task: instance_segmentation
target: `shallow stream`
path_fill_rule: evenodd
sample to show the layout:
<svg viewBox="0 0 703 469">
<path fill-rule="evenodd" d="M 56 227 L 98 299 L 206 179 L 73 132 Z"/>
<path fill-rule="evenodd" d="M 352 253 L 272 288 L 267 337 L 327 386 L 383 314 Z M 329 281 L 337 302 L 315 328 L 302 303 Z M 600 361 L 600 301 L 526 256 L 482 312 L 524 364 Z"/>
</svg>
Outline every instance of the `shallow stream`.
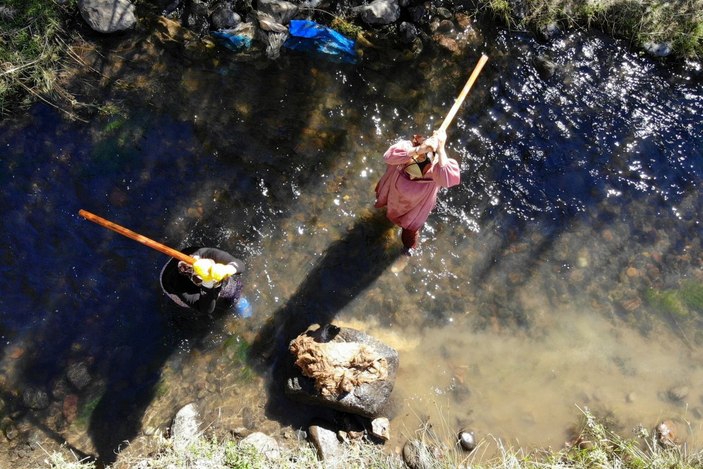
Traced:
<svg viewBox="0 0 703 469">
<path fill-rule="evenodd" d="M 393 448 L 427 422 L 447 442 L 461 428 L 470 428 L 488 448 L 496 440 L 527 448 L 563 446 L 586 408 L 611 419 L 626 437 L 637 424 L 651 428 L 663 419 L 676 419 L 690 445 L 700 448 L 703 412 L 703 283 L 702 260 L 703 93 L 700 70 L 658 65 L 605 38 L 576 34 L 545 44 L 523 35 L 502 32 L 460 56 L 356 66 L 289 53 L 276 62 L 235 61 L 224 51 L 211 61 L 180 61 L 169 54 L 152 64 L 139 55 L 144 50 L 113 45 L 104 49 L 99 79 L 86 73 L 103 109 L 87 122 L 71 120 L 47 105 L 37 105 L 25 116 L 0 122 L 0 196 L 3 288 L 0 297 L 0 386 L 9 451 L 17 451 L 21 435 L 51 440 L 110 461 L 121 442 L 165 429 L 177 409 L 191 401 L 200 403 L 206 423 L 276 432 L 279 426 L 304 427 L 306 411 L 286 399 L 249 352 L 298 332 L 311 323 L 331 321 L 365 331 L 399 350 L 400 366 L 390 409 Z M 449 150 L 462 164 L 462 185 L 443 192 L 423 232 L 419 251 L 404 265 L 397 233 L 373 207 L 373 187 L 384 170 L 382 155 L 388 145 L 406 135 L 430 131 L 443 117 L 482 52 L 490 59 L 449 132 Z M 195 320 L 170 302 L 159 290 L 158 275 L 166 256 L 79 218 L 81 207 L 175 248 L 197 245 L 219 246 L 247 263 L 244 292 L 254 316 Z M 541 79 L 534 60 L 547 56 L 557 65 L 555 76 Z"/>
</svg>

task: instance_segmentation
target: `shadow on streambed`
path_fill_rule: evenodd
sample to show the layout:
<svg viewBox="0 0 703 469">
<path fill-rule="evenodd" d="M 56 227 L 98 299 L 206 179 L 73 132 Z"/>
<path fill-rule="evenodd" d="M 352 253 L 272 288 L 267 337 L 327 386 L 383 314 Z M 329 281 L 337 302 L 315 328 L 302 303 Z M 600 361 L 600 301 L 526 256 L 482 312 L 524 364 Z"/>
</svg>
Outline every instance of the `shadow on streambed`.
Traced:
<svg viewBox="0 0 703 469">
<path fill-rule="evenodd" d="M 142 431 L 142 419 L 148 406 L 158 397 L 161 374 L 165 363 L 178 349 L 182 344 L 201 349 L 206 347 L 203 343 L 213 330 L 220 330 L 227 313 L 215 313 L 214 317 L 202 316 L 191 311 L 170 304 L 169 300 L 163 300 L 160 313 L 166 324 L 165 330 L 171 332 L 161 336 L 156 344 L 133 343 L 128 351 L 115 354 L 112 358 L 109 370 L 104 373 L 104 392 L 98 396 L 95 408 L 90 417 L 88 432 L 97 451 L 100 464 L 113 464 L 117 457 L 117 452 Z"/>
<path fill-rule="evenodd" d="M 297 403 L 293 406 L 285 394 L 285 383 L 293 366 L 293 358 L 288 349 L 289 342 L 313 324 L 329 324 L 343 308 L 376 280 L 402 254 L 395 227 L 385 218 L 385 211 L 374 211 L 372 215 L 359 219 L 345 236 L 331 245 L 286 304 L 275 313 L 262 328 L 253 342 L 249 358 L 252 366 L 261 373 L 268 374 L 268 399 L 266 411 L 267 417 L 295 428 L 306 428 L 314 416 L 324 416 L 333 420 L 336 413 L 318 407 L 314 408 Z"/>
</svg>

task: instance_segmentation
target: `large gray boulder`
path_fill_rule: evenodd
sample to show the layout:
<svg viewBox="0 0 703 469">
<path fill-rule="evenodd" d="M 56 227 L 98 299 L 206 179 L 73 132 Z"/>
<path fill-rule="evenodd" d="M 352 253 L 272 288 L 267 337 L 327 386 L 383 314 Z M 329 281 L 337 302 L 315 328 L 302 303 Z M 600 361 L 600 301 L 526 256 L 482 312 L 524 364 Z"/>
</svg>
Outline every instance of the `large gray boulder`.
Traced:
<svg viewBox="0 0 703 469">
<path fill-rule="evenodd" d="M 102 33 L 112 33 L 127 30 L 133 27 L 137 21 L 134 11 L 135 9 L 134 5 L 127 0 L 79 0 L 78 7 L 82 17 L 91 28 L 96 31 Z"/>
<path fill-rule="evenodd" d="M 290 397 L 304 403 L 329 407 L 337 410 L 370 418 L 378 417 L 385 411 L 393 388 L 399 364 L 399 360 L 397 351 L 363 332 L 353 329 L 329 325 L 316 330 L 310 329 L 291 342 L 292 345 L 302 337 L 311 335 L 318 343 L 327 345 L 320 350 L 328 350 L 337 346 L 344 350 L 353 350 L 356 346 L 367 359 L 371 357 L 375 367 L 382 368 L 382 373 L 377 374 L 378 378 L 373 380 L 373 374 L 357 379 L 346 374 L 346 370 L 337 368 L 330 375 L 342 376 L 339 391 L 322 388 L 318 379 L 309 376 L 300 365 L 290 367 L 290 375 L 286 382 L 286 391 Z M 295 353 L 290 347 L 298 364 L 302 355 L 308 359 L 308 364 L 315 366 L 309 363 L 311 357 L 317 354 L 307 351 Z M 332 357 L 320 357 L 321 361 L 333 362 Z M 355 359 L 355 364 L 350 369 L 358 370 L 359 361 Z"/>
</svg>

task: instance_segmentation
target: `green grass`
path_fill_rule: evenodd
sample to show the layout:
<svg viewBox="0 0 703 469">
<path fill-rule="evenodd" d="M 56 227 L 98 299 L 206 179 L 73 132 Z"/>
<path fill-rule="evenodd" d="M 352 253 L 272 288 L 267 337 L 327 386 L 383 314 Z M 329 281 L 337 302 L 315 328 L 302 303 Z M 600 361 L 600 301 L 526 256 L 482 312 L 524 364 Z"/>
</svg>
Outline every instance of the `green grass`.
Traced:
<svg viewBox="0 0 703 469">
<path fill-rule="evenodd" d="M 697 469 L 703 468 L 703 451 L 691 452 L 684 447 L 664 447 L 659 445 L 654 434 L 641 427 L 636 429 L 632 437 L 621 436 L 608 427 L 608 419 L 598 419 L 586 409 L 583 413 L 579 434 L 571 443 L 559 450 L 527 450 L 507 447 L 499 440 L 494 440 L 498 454 L 485 461 L 480 460 L 481 448 L 488 444 L 488 440 L 479 442 L 479 447 L 469 454 L 441 443 L 429 429 L 421 430 L 418 438 L 429 447 L 435 446 L 440 451 L 422 451 L 428 466 L 434 469 L 455 469 L 460 467 L 478 469 Z M 148 457 L 128 457 L 115 463 L 125 467 L 148 467 L 152 469 L 192 468 L 233 469 L 261 469 L 275 467 L 286 469 L 325 469 L 329 467 L 356 469 L 406 469 L 405 463 L 387 448 L 369 443 L 347 443 L 334 466 L 318 460 L 314 447 L 305 442 L 293 443 L 292 447 L 281 447 L 279 455 L 269 459 L 248 446 L 234 440 L 220 441 L 201 436 L 183 449 L 178 449 L 167 440 L 160 440 L 158 452 Z M 77 461 L 76 456 L 66 458 L 62 453 L 54 453 L 47 462 L 52 469 L 94 469 L 93 463 Z"/>
<path fill-rule="evenodd" d="M 524 17 L 519 17 L 513 7 L 514 3 L 504 0 L 477 0 L 476 7 L 478 12 L 488 12 L 498 20 L 510 28 L 539 30 L 544 26 L 555 23 L 566 29 L 573 28 L 591 28 L 598 29 L 614 37 L 626 39 L 636 48 L 643 49 L 649 43 L 670 45 L 673 56 L 683 59 L 703 60 L 703 0 L 681 0 L 673 2 L 665 0 L 525 0 L 526 10 Z"/>
<path fill-rule="evenodd" d="M 56 2 L 43 0 L 4 0 L 0 5 L 0 115 L 10 114 L 24 108 L 36 99 L 42 99 L 48 101 L 52 94 L 60 92 L 57 86 L 57 74 L 61 67 L 65 46 L 60 39 L 63 34 L 63 13 L 71 9 L 75 9 L 75 1 L 68 2 L 63 6 L 59 6 Z"/>
</svg>

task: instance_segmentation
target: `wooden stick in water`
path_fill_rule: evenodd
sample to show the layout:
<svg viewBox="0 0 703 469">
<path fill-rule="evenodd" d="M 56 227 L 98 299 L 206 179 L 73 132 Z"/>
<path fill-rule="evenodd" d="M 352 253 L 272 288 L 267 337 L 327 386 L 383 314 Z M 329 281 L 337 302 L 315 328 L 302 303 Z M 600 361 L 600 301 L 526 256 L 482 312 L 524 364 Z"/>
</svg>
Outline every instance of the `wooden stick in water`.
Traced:
<svg viewBox="0 0 703 469">
<path fill-rule="evenodd" d="M 193 257 L 185 254 L 137 233 L 89 212 L 81 209 L 78 214 L 86 219 L 134 240 L 174 258 L 185 262 L 191 265 L 197 260 Z"/>
<path fill-rule="evenodd" d="M 440 127 L 440 130 L 446 131 L 469 92 L 474 82 L 477 78 L 488 58 L 485 54 L 483 54 L 461 92 Z"/>
</svg>

